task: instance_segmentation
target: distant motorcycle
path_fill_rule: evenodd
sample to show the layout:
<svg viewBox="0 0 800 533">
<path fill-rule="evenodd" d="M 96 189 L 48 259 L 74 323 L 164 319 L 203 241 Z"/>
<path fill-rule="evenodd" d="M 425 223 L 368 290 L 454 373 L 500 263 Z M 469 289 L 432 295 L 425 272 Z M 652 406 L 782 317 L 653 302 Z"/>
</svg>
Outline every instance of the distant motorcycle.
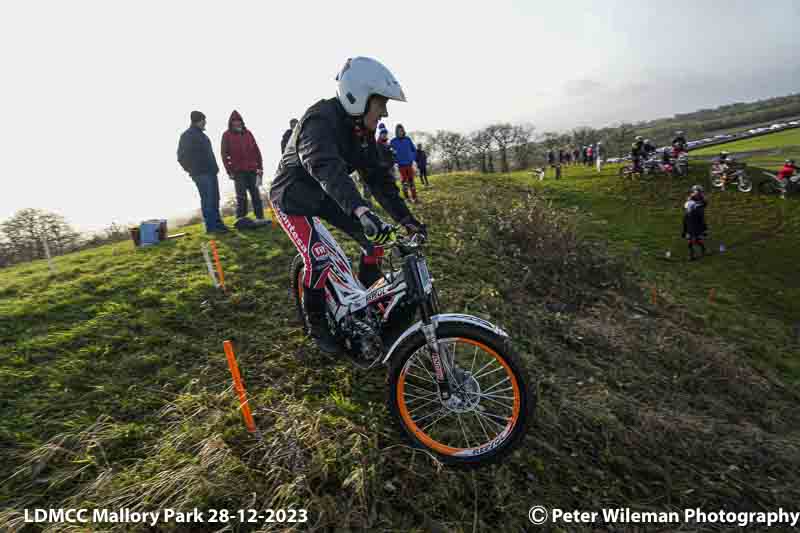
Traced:
<svg viewBox="0 0 800 533">
<path fill-rule="evenodd" d="M 724 191 L 726 187 L 729 183 L 734 183 L 740 192 L 748 192 L 752 191 L 753 185 L 745 170 L 744 166 L 738 168 L 734 168 L 727 164 L 714 163 L 710 170 L 711 185 Z"/>
<path fill-rule="evenodd" d="M 770 173 L 765 171 L 762 173 L 770 179 L 762 181 L 759 185 L 759 192 L 763 194 L 778 194 L 782 196 L 785 196 L 787 192 L 791 192 L 799 187 L 800 187 L 800 175 L 793 176 L 786 182 L 779 180 L 776 174 Z"/>
<path fill-rule="evenodd" d="M 684 177 L 688 175 L 689 169 L 689 159 L 688 155 L 685 151 L 681 151 L 676 158 L 673 158 L 672 166 L 673 174 L 680 177 Z"/>
</svg>

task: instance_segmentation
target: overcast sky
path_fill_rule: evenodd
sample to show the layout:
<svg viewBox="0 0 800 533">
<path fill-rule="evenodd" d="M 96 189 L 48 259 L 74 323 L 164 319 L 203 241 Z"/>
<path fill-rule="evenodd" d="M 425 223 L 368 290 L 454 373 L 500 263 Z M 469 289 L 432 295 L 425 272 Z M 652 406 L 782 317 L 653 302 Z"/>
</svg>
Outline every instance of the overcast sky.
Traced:
<svg viewBox="0 0 800 533">
<path fill-rule="evenodd" d="M 562 0 L 557 2 L 517 1 L 271 2 L 140 0 L 134 2 L 28 1 L 7 3 L 0 19 L 2 85 L 0 141 L 4 174 L 0 204 L 0 222 L 26 206 L 58 212 L 80 230 L 98 230 L 111 224 L 182 215 L 200 207 L 195 187 L 176 162 L 176 144 L 193 108 L 208 115 L 208 132 L 216 152 L 231 109 L 239 110 L 261 146 L 268 178 L 277 166 L 280 138 L 291 117 L 300 115 L 312 102 L 335 94 L 334 76 L 348 56 L 369 55 L 387 64 L 404 87 L 409 103 L 390 103 L 388 125 L 402 121 L 409 130 L 451 129 L 465 132 L 498 120 L 531 122 L 540 131 L 658 117 L 733 102 L 800 92 L 799 40 L 800 4 L 797 0 L 703 2 L 676 0 L 667 2 Z M 234 190 L 223 171 L 220 180 L 223 195 Z"/>
</svg>

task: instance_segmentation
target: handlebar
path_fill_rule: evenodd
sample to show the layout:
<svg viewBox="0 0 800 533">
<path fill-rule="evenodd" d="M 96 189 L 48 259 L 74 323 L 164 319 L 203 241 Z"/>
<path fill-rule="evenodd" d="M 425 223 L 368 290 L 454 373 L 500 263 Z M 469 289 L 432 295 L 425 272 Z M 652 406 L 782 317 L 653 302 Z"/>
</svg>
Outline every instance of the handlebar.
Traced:
<svg viewBox="0 0 800 533">
<path fill-rule="evenodd" d="M 397 231 L 403 228 L 400 226 L 393 226 L 393 230 L 396 236 L 393 241 L 383 245 L 384 250 L 390 250 L 394 248 L 398 248 L 405 253 L 409 252 L 422 246 L 426 242 L 426 238 L 420 233 L 414 233 L 409 236 L 402 236 Z"/>
</svg>

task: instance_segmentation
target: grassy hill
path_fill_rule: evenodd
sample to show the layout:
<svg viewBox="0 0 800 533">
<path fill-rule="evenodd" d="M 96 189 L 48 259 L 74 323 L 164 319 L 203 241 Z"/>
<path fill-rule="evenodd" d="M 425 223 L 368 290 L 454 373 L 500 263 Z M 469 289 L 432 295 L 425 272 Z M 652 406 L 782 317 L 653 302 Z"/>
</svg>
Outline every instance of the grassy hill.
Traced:
<svg viewBox="0 0 800 533">
<path fill-rule="evenodd" d="M 726 150 L 732 152 L 747 152 L 761 150 L 779 149 L 789 147 L 800 148 L 800 128 L 795 128 L 747 139 L 738 140 L 692 151 L 692 155 L 703 155 L 718 154 L 720 150 Z"/>
<path fill-rule="evenodd" d="M 795 128 L 748 139 L 735 141 L 697 150 L 691 152 L 692 156 L 704 156 L 717 155 L 722 149 L 738 155 L 740 159 L 744 160 L 750 165 L 769 170 L 775 170 L 780 167 L 785 159 L 790 158 L 800 162 L 800 128 Z M 756 174 L 755 178 L 761 177 Z"/>
<path fill-rule="evenodd" d="M 708 214 L 715 248 L 723 239 L 728 250 L 691 264 L 683 260 L 679 207 L 689 182 L 621 182 L 612 167 L 602 173 L 571 166 L 562 181 L 533 181 L 525 172 L 502 176 L 452 175 L 434 177 L 418 211 L 431 228 L 430 261 L 444 309 L 484 316 L 509 331 L 540 396 L 536 419 L 523 445 L 506 463 L 477 471 L 446 470 L 404 444 L 384 409 L 384 372 L 359 372 L 346 363 L 321 356 L 303 336 L 287 302 L 287 269 L 294 250 L 280 230 L 229 234 L 218 239 L 230 294 L 216 292 L 207 276 L 199 247 L 207 238 L 192 226 L 187 237 L 138 251 L 126 242 L 58 258 L 55 276 L 42 261 L 0 271 L 0 451 L 0 528 L 19 527 L 23 507 L 264 509 L 291 506 L 308 508 L 311 520 L 297 530 L 364 529 L 375 531 L 521 531 L 530 526 L 526 511 L 533 505 L 587 509 L 625 506 L 657 512 L 692 507 L 756 510 L 792 507 L 800 497 L 799 367 L 791 327 L 799 319 L 797 265 L 800 261 L 798 202 L 736 193 L 711 194 Z M 233 339 L 264 440 L 257 442 L 244 431 L 222 349 L 224 339 Z M 222 524 L 173 527 L 174 531 L 217 531 Z M 269 524 L 243 524 L 239 531 L 269 531 Z M 692 181 L 701 180 L 707 169 L 697 166 Z"/>
</svg>

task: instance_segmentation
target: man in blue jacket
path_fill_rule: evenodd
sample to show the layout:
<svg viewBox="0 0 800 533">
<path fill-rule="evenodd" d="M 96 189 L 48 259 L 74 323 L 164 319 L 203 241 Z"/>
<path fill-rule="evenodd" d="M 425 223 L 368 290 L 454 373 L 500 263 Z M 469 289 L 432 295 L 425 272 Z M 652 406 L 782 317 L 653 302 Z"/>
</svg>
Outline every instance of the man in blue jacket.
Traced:
<svg viewBox="0 0 800 533">
<path fill-rule="evenodd" d="M 397 124 L 395 131 L 395 138 L 390 142 L 401 177 L 402 187 L 404 197 L 408 199 L 410 189 L 412 202 L 418 203 L 414 181 L 414 171 L 413 164 L 416 159 L 416 147 L 410 138 L 406 136 L 405 128 L 400 124 Z"/>
<path fill-rule="evenodd" d="M 220 197 L 218 179 L 218 168 L 210 141 L 205 133 L 206 119 L 205 115 L 199 111 L 192 111 L 190 115 L 191 126 L 181 135 L 177 152 L 177 159 L 181 166 L 190 176 L 197 187 L 201 201 L 201 209 L 207 232 L 227 232 L 228 228 L 223 223 L 219 210 Z"/>
</svg>

